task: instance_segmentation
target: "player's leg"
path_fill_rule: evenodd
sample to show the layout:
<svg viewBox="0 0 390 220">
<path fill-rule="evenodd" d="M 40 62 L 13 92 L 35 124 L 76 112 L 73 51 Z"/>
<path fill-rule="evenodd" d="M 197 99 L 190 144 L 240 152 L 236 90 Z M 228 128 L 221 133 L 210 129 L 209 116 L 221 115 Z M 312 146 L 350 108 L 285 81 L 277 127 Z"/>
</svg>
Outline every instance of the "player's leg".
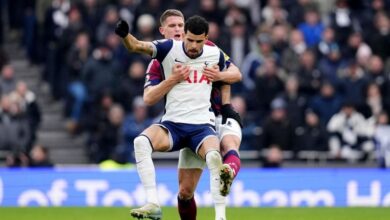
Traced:
<svg viewBox="0 0 390 220">
<path fill-rule="evenodd" d="M 210 136 L 205 138 L 200 147 L 198 153 L 201 157 L 205 159 L 208 168 L 210 172 L 210 191 L 212 195 L 215 206 L 215 220 L 226 220 L 225 199 L 220 193 L 220 171 L 222 167 L 222 158 L 219 151 L 219 139 L 215 136 Z"/>
<path fill-rule="evenodd" d="M 178 209 L 181 220 L 195 220 L 197 213 L 196 201 L 195 203 L 194 193 L 205 165 L 205 161 L 195 154 L 190 148 L 184 148 L 180 150 L 178 167 L 179 169 L 179 182 L 178 205 Z"/>
<path fill-rule="evenodd" d="M 233 180 L 237 175 L 240 169 L 241 163 L 239 155 L 239 149 L 242 137 L 241 128 L 237 121 L 233 120 L 235 119 L 228 118 L 225 124 L 218 124 L 218 131 L 219 137 L 221 141 L 220 145 L 221 149 L 221 153 L 223 157 L 223 162 L 224 164 L 221 171 L 221 182 L 222 180 L 221 189 L 221 195 L 226 195 L 229 193 L 231 185 Z M 217 123 L 221 123 L 221 118 L 217 118 Z"/>
<path fill-rule="evenodd" d="M 155 220 L 161 219 L 162 215 L 157 195 L 156 180 L 155 170 L 152 158 L 152 151 L 166 151 L 171 146 L 170 142 L 169 135 L 166 129 L 157 125 L 152 125 L 143 132 L 142 134 L 135 138 L 134 143 L 134 147 L 135 157 L 137 165 L 137 170 L 142 184 L 143 184 L 146 194 L 147 204 L 139 209 L 135 209 L 131 210 L 131 215 L 137 218 L 141 218 L 157 219 Z"/>
</svg>

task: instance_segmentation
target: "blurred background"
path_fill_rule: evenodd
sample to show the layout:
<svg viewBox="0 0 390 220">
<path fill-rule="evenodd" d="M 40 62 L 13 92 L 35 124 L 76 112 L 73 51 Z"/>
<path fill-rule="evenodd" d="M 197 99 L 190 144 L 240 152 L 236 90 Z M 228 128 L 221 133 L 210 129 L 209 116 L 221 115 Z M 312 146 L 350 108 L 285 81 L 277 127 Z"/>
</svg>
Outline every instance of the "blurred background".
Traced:
<svg viewBox="0 0 390 220">
<path fill-rule="evenodd" d="M 79 165 L 98 166 L 131 166 L 134 161 L 133 152 L 133 139 L 145 128 L 160 118 L 164 105 L 160 103 L 152 107 L 147 107 L 142 99 L 145 70 L 150 58 L 141 55 L 129 54 L 114 33 L 114 27 L 119 18 L 126 20 L 130 25 L 132 34 L 142 40 L 151 40 L 163 38 L 158 31 L 159 17 L 165 9 L 173 8 L 181 10 L 187 18 L 196 14 L 203 16 L 209 21 L 210 29 L 209 38 L 228 54 L 244 75 L 242 82 L 232 85 L 232 104 L 243 120 L 243 141 L 241 147 L 241 157 L 245 167 L 390 167 L 390 126 L 389 122 L 390 104 L 390 0 L 288 0 L 203 0 L 197 1 L 181 0 L 0 0 L 0 167 L 42 167 Z M 157 164 L 175 167 L 177 163 L 177 153 L 154 154 Z"/>
</svg>

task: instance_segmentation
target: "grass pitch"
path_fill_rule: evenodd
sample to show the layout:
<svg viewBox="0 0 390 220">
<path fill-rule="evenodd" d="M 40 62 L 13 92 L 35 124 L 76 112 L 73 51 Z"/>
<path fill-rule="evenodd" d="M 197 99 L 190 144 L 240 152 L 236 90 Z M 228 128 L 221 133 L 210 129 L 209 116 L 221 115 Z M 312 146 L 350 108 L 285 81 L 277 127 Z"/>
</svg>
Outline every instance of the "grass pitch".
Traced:
<svg viewBox="0 0 390 220">
<path fill-rule="evenodd" d="M 386 220 L 390 219 L 390 208 L 232 208 L 228 207 L 227 212 L 228 220 Z M 0 208 L 0 219 L 3 220 L 126 220 L 133 219 L 129 214 L 130 208 L 84 208 L 72 207 L 70 208 Z M 180 220 L 176 208 L 172 207 L 163 207 L 163 220 Z M 198 208 L 198 220 L 214 220 L 214 212 L 213 208 Z"/>
</svg>

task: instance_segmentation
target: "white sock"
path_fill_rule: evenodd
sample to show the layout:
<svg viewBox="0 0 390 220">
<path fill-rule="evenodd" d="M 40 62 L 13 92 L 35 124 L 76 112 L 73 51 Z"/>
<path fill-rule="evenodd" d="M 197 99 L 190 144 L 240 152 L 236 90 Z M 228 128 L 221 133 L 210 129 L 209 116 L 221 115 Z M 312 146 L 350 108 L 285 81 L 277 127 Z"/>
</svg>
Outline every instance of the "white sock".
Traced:
<svg viewBox="0 0 390 220">
<path fill-rule="evenodd" d="M 149 139 L 145 136 L 140 135 L 134 139 L 134 148 L 138 174 L 146 192 L 146 199 L 148 203 L 153 203 L 159 205 L 159 200 L 158 202 L 156 183 L 155 170 L 151 155 L 153 151 Z"/>
<path fill-rule="evenodd" d="M 225 197 L 221 196 L 219 188 L 220 182 L 219 170 L 222 164 L 222 159 L 220 153 L 217 151 L 211 151 L 206 154 L 206 162 L 208 167 L 210 171 L 210 189 L 214 203 L 215 207 L 215 219 L 217 220 L 226 219 L 226 212 Z"/>
</svg>

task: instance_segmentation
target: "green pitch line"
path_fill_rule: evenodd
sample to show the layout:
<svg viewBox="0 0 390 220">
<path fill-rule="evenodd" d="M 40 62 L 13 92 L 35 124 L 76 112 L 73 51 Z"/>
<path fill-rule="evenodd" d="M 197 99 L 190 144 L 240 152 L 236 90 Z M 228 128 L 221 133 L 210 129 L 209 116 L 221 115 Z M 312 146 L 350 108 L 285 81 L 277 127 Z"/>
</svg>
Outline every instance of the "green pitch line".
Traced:
<svg viewBox="0 0 390 220">
<path fill-rule="evenodd" d="M 228 220 L 386 220 L 390 219 L 390 208 L 227 208 L 227 214 Z M 83 208 L 73 207 L 71 208 L 0 208 L 0 219 L 3 220 L 128 220 L 132 219 L 129 214 L 130 208 Z M 176 208 L 169 207 L 163 207 L 163 220 L 180 220 Z M 198 220 L 214 220 L 214 210 L 211 208 L 199 208 L 198 213 Z"/>
</svg>

